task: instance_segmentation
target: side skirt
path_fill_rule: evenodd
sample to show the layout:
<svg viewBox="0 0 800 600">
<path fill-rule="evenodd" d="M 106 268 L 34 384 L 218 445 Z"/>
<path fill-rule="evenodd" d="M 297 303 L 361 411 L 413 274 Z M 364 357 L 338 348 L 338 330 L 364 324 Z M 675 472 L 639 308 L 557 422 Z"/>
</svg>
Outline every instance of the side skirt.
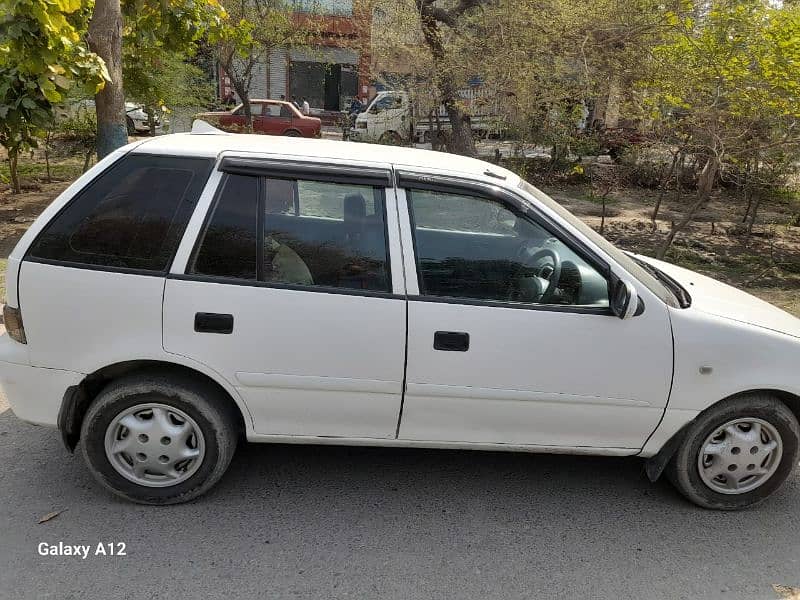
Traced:
<svg viewBox="0 0 800 600">
<path fill-rule="evenodd" d="M 610 456 L 632 456 L 640 453 L 640 448 L 607 448 L 585 447 L 548 446 L 504 443 L 478 443 L 442 441 L 426 441 L 395 439 L 330 437 L 318 436 L 295 436 L 264 434 L 250 434 L 246 437 L 249 442 L 260 443 L 359 446 L 392 447 L 454 449 L 519 452 L 554 454 Z"/>
</svg>

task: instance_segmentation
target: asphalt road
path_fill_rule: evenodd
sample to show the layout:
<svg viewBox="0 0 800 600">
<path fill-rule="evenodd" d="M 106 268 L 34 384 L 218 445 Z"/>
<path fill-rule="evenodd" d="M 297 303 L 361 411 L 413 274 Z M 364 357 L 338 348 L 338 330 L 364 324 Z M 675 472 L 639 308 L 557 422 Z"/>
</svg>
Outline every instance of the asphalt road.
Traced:
<svg viewBox="0 0 800 600">
<path fill-rule="evenodd" d="M 216 598 L 494 599 L 533 598 L 683 598 L 778 599 L 772 584 L 800 587 L 800 476 L 795 476 L 776 498 L 757 509 L 735 514 L 694 509 L 665 483 L 648 484 L 638 460 L 450 451 L 251 445 L 240 448 L 226 477 L 208 496 L 188 505 L 158 508 L 133 505 L 114 498 L 93 481 L 79 457 L 66 454 L 55 431 L 20 423 L 0 398 L 0 597 L 9 599 Z M 91 545 L 89 558 L 39 556 L 39 542 Z M 98 542 L 126 543 L 127 556 L 94 556 Z M 36 524 L 41 517 L 56 510 L 65 511 L 46 523 Z"/>
</svg>

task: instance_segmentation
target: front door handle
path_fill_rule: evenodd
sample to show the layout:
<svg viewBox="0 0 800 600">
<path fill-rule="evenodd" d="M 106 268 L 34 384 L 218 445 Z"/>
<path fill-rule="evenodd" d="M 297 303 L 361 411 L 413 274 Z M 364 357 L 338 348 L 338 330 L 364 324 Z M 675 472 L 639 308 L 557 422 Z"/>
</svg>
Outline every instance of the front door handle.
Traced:
<svg viewBox="0 0 800 600">
<path fill-rule="evenodd" d="M 465 352 L 469 350 L 469 334 L 465 332 L 459 332 L 437 331 L 434 336 L 434 350 Z"/>
<path fill-rule="evenodd" d="M 194 331 L 199 332 L 225 334 L 232 334 L 234 319 L 232 314 L 211 313 L 199 312 L 195 314 L 194 327 Z"/>
</svg>

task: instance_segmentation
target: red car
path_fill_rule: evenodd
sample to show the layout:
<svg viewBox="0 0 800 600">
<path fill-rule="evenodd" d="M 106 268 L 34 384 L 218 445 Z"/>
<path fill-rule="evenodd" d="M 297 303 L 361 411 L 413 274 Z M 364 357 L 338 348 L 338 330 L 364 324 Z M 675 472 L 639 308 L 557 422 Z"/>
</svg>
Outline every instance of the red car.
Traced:
<svg viewBox="0 0 800 600">
<path fill-rule="evenodd" d="M 290 102 L 275 100 L 251 100 L 250 104 L 253 123 L 253 132 L 262 134 L 317 138 L 321 137 L 321 122 L 319 118 L 304 115 Z M 206 120 L 224 130 L 242 133 L 245 129 L 245 117 L 243 103 L 229 111 L 200 113 L 194 117 Z"/>
</svg>

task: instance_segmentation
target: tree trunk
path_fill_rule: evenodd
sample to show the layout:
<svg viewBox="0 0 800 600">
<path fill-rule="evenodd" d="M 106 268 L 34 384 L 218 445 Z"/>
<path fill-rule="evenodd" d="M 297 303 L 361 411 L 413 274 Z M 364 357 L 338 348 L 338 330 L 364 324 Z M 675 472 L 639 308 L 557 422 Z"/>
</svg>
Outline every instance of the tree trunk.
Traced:
<svg viewBox="0 0 800 600">
<path fill-rule="evenodd" d="M 749 215 L 749 219 L 747 223 L 747 235 L 750 236 L 752 232 L 756 219 L 758 210 L 762 200 L 763 195 L 760 193 L 755 193 L 755 199 L 752 203 Z"/>
<path fill-rule="evenodd" d="M 84 173 L 88 170 L 90 165 L 93 152 L 93 150 L 89 149 L 86 154 L 82 170 L 82 173 Z"/>
<path fill-rule="evenodd" d="M 606 195 L 602 195 L 602 208 L 601 221 L 599 231 L 600 235 L 604 234 L 605 223 L 606 217 Z"/>
<path fill-rule="evenodd" d="M 439 73 L 437 84 L 442 102 L 449 118 L 451 129 L 451 133 L 446 140 L 447 150 L 452 153 L 473 156 L 477 154 L 469 119 L 457 104 L 457 88 L 450 73 L 443 68 L 445 61 L 445 51 L 441 36 L 439 24 L 434 13 L 435 9 L 433 1 L 417 0 L 417 5 L 420 15 L 423 35 L 426 43 L 431 52 L 434 67 Z"/>
<path fill-rule="evenodd" d="M 106 81 L 105 86 L 95 97 L 97 120 L 97 156 L 102 158 L 128 142 L 127 133 L 122 75 L 122 20 L 120 0 L 96 0 L 93 13 L 88 30 L 88 40 L 91 50 L 103 59 L 110 77 L 110 81 Z"/>
<path fill-rule="evenodd" d="M 717 156 L 711 156 L 707 161 L 698 179 L 697 199 L 690 207 L 683 217 L 679 222 L 673 224 L 667 236 L 660 246 L 656 249 L 656 258 L 662 261 L 678 233 L 684 230 L 694 218 L 696 214 L 707 200 L 715 182 L 719 167 L 719 162 Z"/>
<path fill-rule="evenodd" d="M 12 187 L 12 193 L 17 194 L 21 193 L 21 188 L 18 173 L 18 150 L 16 147 L 8 148 L 8 151 L 10 176 Z"/>
<path fill-rule="evenodd" d="M 676 152 L 673 157 L 671 164 L 668 171 L 660 183 L 659 195 L 655 204 L 651 218 L 652 230 L 657 231 L 657 219 L 663 199 L 666 193 L 669 182 L 676 168 L 680 152 Z"/>
<path fill-rule="evenodd" d="M 146 112 L 148 119 L 148 125 L 151 137 L 156 137 L 156 126 L 154 116 L 152 109 L 148 109 Z"/>
<path fill-rule="evenodd" d="M 50 140 L 51 140 L 52 131 L 48 129 L 45 136 L 44 147 L 44 154 L 46 166 L 46 177 L 48 183 L 52 182 L 51 171 L 49 157 Z"/>
</svg>

